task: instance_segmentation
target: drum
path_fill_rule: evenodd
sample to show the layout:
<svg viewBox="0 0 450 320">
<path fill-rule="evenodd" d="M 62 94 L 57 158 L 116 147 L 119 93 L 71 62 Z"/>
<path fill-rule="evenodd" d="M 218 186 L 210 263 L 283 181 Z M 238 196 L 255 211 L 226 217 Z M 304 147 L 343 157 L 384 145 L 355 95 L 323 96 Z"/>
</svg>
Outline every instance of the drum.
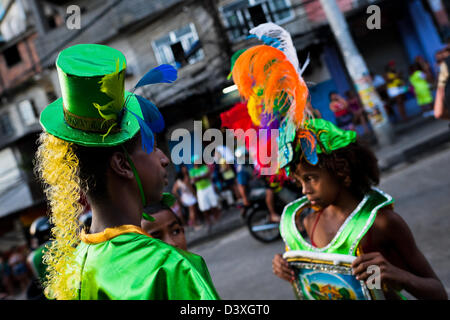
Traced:
<svg viewBox="0 0 450 320">
<path fill-rule="evenodd" d="M 383 291 L 375 286 L 368 285 L 363 281 L 358 280 L 352 274 L 351 264 L 356 257 L 349 255 L 302 251 L 288 251 L 283 256 L 294 270 L 296 279 L 293 283 L 294 291 L 298 299 L 303 300 L 384 300 Z"/>
</svg>

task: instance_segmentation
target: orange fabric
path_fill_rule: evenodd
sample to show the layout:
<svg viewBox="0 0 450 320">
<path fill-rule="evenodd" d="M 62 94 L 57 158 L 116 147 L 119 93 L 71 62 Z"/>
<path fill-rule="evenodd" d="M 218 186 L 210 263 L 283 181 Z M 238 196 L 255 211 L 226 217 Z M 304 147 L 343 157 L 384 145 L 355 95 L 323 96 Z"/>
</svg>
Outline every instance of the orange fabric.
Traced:
<svg viewBox="0 0 450 320">
<path fill-rule="evenodd" d="M 122 225 L 117 227 L 111 228 L 107 228 L 102 232 L 90 234 L 86 234 L 84 230 L 80 233 L 81 242 L 82 241 L 88 244 L 95 244 L 107 241 L 113 238 L 126 233 L 136 233 L 144 235 L 151 237 L 150 235 L 141 228 L 137 226 L 133 225 Z"/>
</svg>

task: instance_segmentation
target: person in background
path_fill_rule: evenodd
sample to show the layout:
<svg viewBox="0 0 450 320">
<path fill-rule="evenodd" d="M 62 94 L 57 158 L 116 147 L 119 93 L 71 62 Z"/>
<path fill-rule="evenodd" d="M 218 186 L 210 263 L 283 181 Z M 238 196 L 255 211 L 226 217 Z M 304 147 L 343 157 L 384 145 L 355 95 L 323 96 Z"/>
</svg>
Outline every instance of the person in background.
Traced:
<svg viewBox="0 0 450 320">
<path fill-rule="evenodd" d="M 218 220 L 220 216 L 219 203 L 218 197 L 214 189 L 211 178 L 211 172 L 205 164 L 201 164 L 195 163 L 199 158 L 198 154 L 192 157 L 192 161 L 195 166 L 189 170 L 189 175 L 192 181 L 195 186 L 197 193 L 198 206 L 201 212 L 204 213 L 204 217 L 211 228 L 214 219 Z"/>
<path fill-rule="evenodd" d="M 417 55 L 413 63 L 423 72 L 425 76 L 425 80 L 430 84 L 434 84 L 435 82 L 435 78 L 432 71 L 430 64 L 420 55 Z"/>
<path fill-rule="evenodd" d="M 349 108 L 347 101 L 343 98 L 336 92 L 330 92 L 329 95 L 330 102 L 329 107 L 334 114 L 336 118 L 337 125 L 341 128 L 350 130 L 354 130 L 353 119 L 353 115 Z"/>
<path fill-rule="evenodd" d="M 417 103 L 420 107 L 424 116 L 426 116 L 427 111 L 431 111 L 432 107 L 433 98 L 431 92 L 430 83 L 428 83 L 426 74 L 422 71 L 418 63 L 414 63 L 414 64 L 410 66 L 410 75 L 409 80 L 414 89 L 414 91 Z"/>
<path fill-rule="evenodd" d="M 141 228 L 152 237 L 168 244 L 183 252 L 183 254 L 199 271 L 202 275 L 204 280 L 219 300 L 219 296 L 212 281 L 209 271 L 203 258 L 196 254 L 187 251 L 187 243 L 184 229 L 178 216 L 173 212 L 168 204 L 161 201 L 162 202 L 145 207 L 144 212 L 152 219 L 148 220 L 144 217 L 141 221 Z"/>
<path fill-rule="evenodd" d="M 168 205 L 161 203 L 151 205 L 144 208 L 144 212 L 152 217 L 152 221 L 144 219 L 141 220 L 141 228 L 151 236 L 177 248 L 182 250 L 187 251 L 187 245 L 184 228 L 181 220 Z"/>
<path fill-rule="evenodd" d="M 27 290 L 27 299 L 32 300 L 46 300 L 44 293 L 43 285 L 47 279 L 47 269 L 42 258 L 47 250 L 47 246 L 50 245 L 51 226 L 48 217 L 44 216 L 36 219 L 30 226 L 31 246 L 33 250 L 27 257 L 27 263 L 33 274 L 33 278 Z"/>
<path fill-rule="evenodd" d="M 376 91 L 379 95 L 384 105 L 384 107 L 386 111 L 389 116 L 393 116 L 394 114 L 389 97 L 387 93 L 387 86 L 384 77 L 378 74 L 374 74 L 371 70 L 370 75 L 372 79 L 373 86 L 374 86 Z"/>
<path fill-rule="evenodd" d="M 20 291 L 23 291 L 28 285 L 30 280 L 29 276 L 29 272 L 28 268 L 26 264 L 26 256 L 24 253 L 25 249 L 22 247 L 15 247 L 12 251 L 12 253 L 8 260 L 9 265 L 11 268 L 14 281 L 19 285 Z"/>
<path fill-rule="evenodd" d="M 353 114 L 353 122 L 355 125 L 360 124 L 363 126 L 364 130 L 364 134 L 370 134 L 370 129 L 369 129 L 367 120 L 365 114 L 364 109 L 361 105 L 357 96 L 354 91 L 350 90 L 349 89 L 346 93 L 347 100 L 349 109 Z"/>
<path fill-rule="evenodd" d="M 434 105 L 434 115 L 436 119 L 443 119 L 450 120 L 450 104 L 448 100 L 450 96 L 450 86 L 448 80 L 449 75 L 450 53 L 450 49 L 448 46 L 441 50 L 436 53 L 436 59 L 439 63 L 439 71 L 437 87 L 436 95 Z"/>
<path fill-rule="evenodd" d="M 195 195 L 195 191 L 190 181 L 189 174 L 188 170 L 186 166 L 182 165 L 179 172 L 177 173 L 176 180 L 174 184 L 172 189 L 172 193 L 177 199 L 179 203 L 188 208 L 189 214 L 188 225 L 196 228 L 200 225 L 198 221 L 197 199 Z"/>
<path fill-rule="evenodd" d="M 5 254 L 0 252 L 0 277 L 1 297 L 0 299 L 6 299 L 8 296 L 12 296 L 14 293 L 14 287 L 11 276 L 11 269 L 7 261 L 7 259 Z M 3 292 L 4 289 L 4 294 Z"/>
<path fill-rule="evenodd" d="M 241 212 L 241 217 L 245 219 L 246 208 L 251 205 L 249 198 L 249 184 L 253 174 L 253 168 L 249 161 L 249 155 L 245 147 L 242 147 L 237 149 L 235 153 L 238 160 L 236 167 L 237 177 L 237 182 L 238 190 L 241 196 L 243 205 L 244 207 Z"/>
<path fill-rule="evenodd" d="M 401 75 L 397 71 L 395 67 L 395 61 L 390 61 L 385 68 L 385 75 L 384 75 L 386 83 L 387 88 L 387 92 L 390 100 L 394 101 L 397 105 L 400 116 L 402 121 L 407 121 L 408 119 L 406 112 L 405 105 L 405 99 L 404 95 L 408 89 L 405 86 L 404 82 L 401 78 Z"/>
<path fill-rule="evenodd" d="M 236 178 L 236 174 L 233 165 L 226 163 L 226 159 L 221 158 L 219 162 L 219 170 L 223 188 L 222 187 L 221 194 L 225 197 L 228 206 L 234 205 L 235 199 L 239 199 L 239 192 L 237 188 Z"/>
</svg>

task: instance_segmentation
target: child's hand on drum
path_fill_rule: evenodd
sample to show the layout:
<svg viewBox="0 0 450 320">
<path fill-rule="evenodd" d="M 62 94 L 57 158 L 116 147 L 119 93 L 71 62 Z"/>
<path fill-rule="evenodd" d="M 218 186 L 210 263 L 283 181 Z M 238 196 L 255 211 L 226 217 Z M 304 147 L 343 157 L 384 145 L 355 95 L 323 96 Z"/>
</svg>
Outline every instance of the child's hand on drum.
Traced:
<svg viewBox="0 0 450 320">
<path fill-rule="evenodd" d="M 293 282 L 295 279 L 295 274 L 292 268 L 290 268 L 288 262 L 283 258 L 281 254 L 276 254 L 273 259 L 272 264 L 273 273 L 277 276 L 289 282 Z"/>
</svg>

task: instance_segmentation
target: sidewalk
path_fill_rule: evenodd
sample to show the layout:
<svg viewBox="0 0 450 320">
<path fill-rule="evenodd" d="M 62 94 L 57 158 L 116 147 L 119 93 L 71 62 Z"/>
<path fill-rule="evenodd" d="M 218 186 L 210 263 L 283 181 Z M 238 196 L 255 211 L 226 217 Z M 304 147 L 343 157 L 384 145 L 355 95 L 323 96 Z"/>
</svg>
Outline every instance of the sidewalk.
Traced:
<svg viewBox="0 0 450 320">
<path fill-rule="evenodd" d="M 378 159 L 379 168 L 382 173 L 390 170 L 399 164 L 413 161 L 417 156 L 433 150 L 438 146 L 446 142 L 450 141 L 450 132 L 449 121 L 441 120 L 437 120 L 432 117 L 427 118 L 417 117 L 405 124 L 397 125 L 394 127 L 395 135 L 395 141 L 390 145 L 379 147 L 374 147 L 373 149 Z"/>
<path fill-rule="evenodd" d="M 200 230 L 195 230 L 190 227 L 185 227 L 185 232 L 188 249 L 189 250 L 191 246 L 194 246 L 209 241 L 213 240 L 223 235 L 241 227 L 245 225 L 245 221 L 241 218 L 240 213 L 240 209 L 236 208 L 235 206 L 231 206 L 228 210 L 222 210 L 222 214 L 219 220 L 209 229 L 207 225 L 203 225 Z"/>
<path fill-rule="evenodd" d="M 450 141 L 450 131 L 449 122 L 444 120 L 437 120 L 432 117 L 429 118 L 417 117 L 407 123 L 393 126 L 396 134 L 395 140 L 391 145 L 380 147 L 375 146 L 373 149 L 379 161 L 379 165 L 381 174 L 386 173 L 393 169 L 400 164 L 413 161 L 418 156 L 436 149 L 436 147 Z M 186 238 L 189 250 L 193 246 L 201 244 L 215 239 L 224 234 L 228 233 L 245 225 L 245 221 L 240 218 L 239 210 L 232 206 L 230 209 L 222 211 L 222 215 L 219 221 L 209 230 L 205 225 L 202 229 L 195 231 L 191 228 L 186 228 Z"/>
</svg>

